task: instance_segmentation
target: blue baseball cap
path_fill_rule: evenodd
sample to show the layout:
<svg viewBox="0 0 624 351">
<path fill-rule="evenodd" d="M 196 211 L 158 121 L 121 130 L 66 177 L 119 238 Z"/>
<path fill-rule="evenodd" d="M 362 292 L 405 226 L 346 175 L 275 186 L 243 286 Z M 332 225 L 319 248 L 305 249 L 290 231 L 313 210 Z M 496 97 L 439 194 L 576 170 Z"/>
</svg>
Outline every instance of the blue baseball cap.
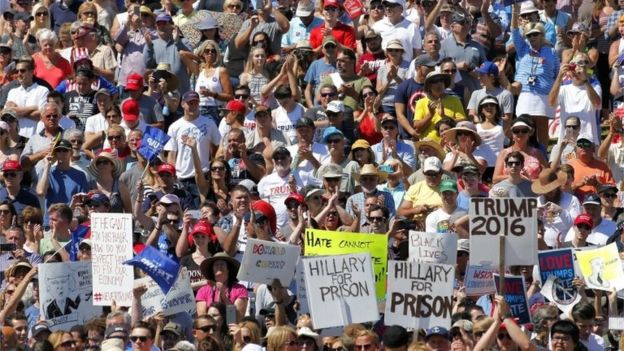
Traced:
<svg viewBox="0 0 624 351">
<path fill-rule="evenodd" d="M 485 61 L 477 70 L 478 73 L 485 74 L 490 74 L 497 77 L 499 74 L 499 70 L 495 63 L 494 63 L 490 61 Z"/>
<path fill-rule="evenodd" d="M 438 335 L 448 339 L 450 340 L 450 335 L 449 331 L 445 328 L 437 326 L 431 328 L 426 331 L 425 340 L 426 340 L 432 336 Z"/>
<path fill-rule="evenodd" d="M 338 129 L 336 127 L 330 126 L 325 129 L 322 136 L 322 139 L 324 143 L 328 143 L 327 142 L 329 138 L 330 137 L 334 135 L 339 135 L 344 138 L 344 134 Z"/>
<path fill-rule="evenodd" d="M 165 13 L 160 13 L 156 18 L 156 22 L 172 22 L 172 18 L 169 14 Z"/>
</svg>

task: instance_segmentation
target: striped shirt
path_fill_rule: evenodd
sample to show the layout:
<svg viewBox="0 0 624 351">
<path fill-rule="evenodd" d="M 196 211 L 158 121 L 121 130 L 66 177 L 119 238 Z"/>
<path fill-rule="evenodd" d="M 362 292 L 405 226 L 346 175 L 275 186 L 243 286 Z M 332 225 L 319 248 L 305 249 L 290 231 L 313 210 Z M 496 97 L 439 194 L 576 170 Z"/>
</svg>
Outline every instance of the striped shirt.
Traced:
<svg viewBox="0 0 624 351">
<path fill-rule="evenodd" d="M 559 71 L 560 65 L 560 61 L 554 48 L 549 45 L 542 45 L 539 51 L 535 51 L 523 37 L 518 28 L 512 29 L 512 38 L 517 54 L 516 73 L 515 80 L 522 84 L 522 92 L 528 92 L 543 95 L 548 95 Z M 534 77 L 535 84 L 529 84 L 529 77 Z"/>
</svg>

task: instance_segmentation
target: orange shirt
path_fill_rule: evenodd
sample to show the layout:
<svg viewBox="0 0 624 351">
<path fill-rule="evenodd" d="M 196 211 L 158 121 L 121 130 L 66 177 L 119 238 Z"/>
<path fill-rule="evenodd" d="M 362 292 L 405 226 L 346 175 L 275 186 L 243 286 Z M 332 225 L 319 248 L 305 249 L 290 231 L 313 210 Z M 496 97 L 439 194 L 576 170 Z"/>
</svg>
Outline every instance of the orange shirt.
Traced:
<svg viewBox="0 0 624 351">
<path fill-rule="evenodd" d="M 583 183 L 584 177 L 596 176 L 598 184 L 615 184 L 615 181 L 609 168 L 605 162 L 595 159 L 588 163 L 585 163 L 579 159 L 573 159 L 567 163 L 574 168 L 574 177 L 573 188 Z M 581 200 L 589 193 L 596 193 L 598 192 L 596 187 L 591 185 L 584 185 L 576 189 L 575 195 Z"/>
</svg>

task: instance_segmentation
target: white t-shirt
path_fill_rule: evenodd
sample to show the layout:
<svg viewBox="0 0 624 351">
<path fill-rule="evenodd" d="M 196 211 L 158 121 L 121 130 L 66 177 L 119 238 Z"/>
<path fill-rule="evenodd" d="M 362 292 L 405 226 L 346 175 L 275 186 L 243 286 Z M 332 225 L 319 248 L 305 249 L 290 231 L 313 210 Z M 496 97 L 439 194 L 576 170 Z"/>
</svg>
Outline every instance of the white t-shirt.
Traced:
<svg viewBox="0 0 624 351">
<path fill-rule="evenodd" d="M 316 170 L 312 164 L 308 160 L 304 160 L 298 163 L 297 169 L 296 168 L 302 180 L 303 186 L 310 185 L 322 185 L 322 181 L 316 178 Z M 314 158 L 321 162 L 324 158 L 328 157 L 328 151 L 326 145 L 318 143 L 312 143 L 311 150 Z M 290 153 L 293 160 L 298 157 L 298 151 L 300 145 L 297 144 L 286 147 Z"/>
<path fill-rule="evenodd" d="M 458 212 L 463 212 L 463 209 L 457 208 L 450 214 L 446 212 L 441 208 L 440 208 L 428 214 L 425 221 L 426 227 L 426 233 L 433 233 L 444 234 L 449 232 L 449 224 L 448 219 L 454 214 Z"/>
<path fill-rule="evenodd" d="M 607 162 L 612 173 L 614 179 L 618 184 L 624 180 L 624 148 L 620 142 L 616 144 L 611 144 L 608 151 Z"/>
<path fill-rule="evenodd" d="M 69 129 L 77 128 L 76 127 L 76 125 L 74 121 L 70 118 L 66 116 L 62 116 L 59 120 L 59 126 L 65 131 Z M 36 129 L 36 133 L 39 133 L 44 130 L 44 124 L 41 120 L 37 124 Z"/>
<path fill-rule="evenodd" d="M 378 21 L 373 25 L 372 29 L 382 37 L 382 47 L 385 51 L 387 45 L 390 40 L 396 39 L 400 40 L 404 49 L 403 59 L 410 62 L 413 58 L 413 53 L 414 49 L 420 49 L 422 46 L 422 39 L 418 25 L 405 18 L 400 22 L 396 24 L 392 24 L 386 16 L 382 20 Z"/>
<path fill-rule="evenodd" d="M 101 113 L 99 113 L 94 115 L 87 118 L 85 122 L 85 133 L 89 132 L 92 133 L 97 133 L 102 131 L 106 131 L 108 128 L 108 123 L 105 118 Z"/>
<path fill-rule="evenodd" d="M 302 118 L 305 111 L 305 108 L 298 103 L 291 113 L 288 113 L 284 107 L 279 107 L 273 111 L 273 120 L 277 129 L 281 131 L 286 138 L 290 139 L 291 144 L 297 144 L 297 137 L 295 127 L 296 122 L 301 118 Z"/>
<path fill-rule="evenodd" d="M 7 102 L 13 102 L 19 107 L 34 106 L 43 107 L 47 100 L 48 89 L 35 83 L 34 83 L 26 89 L 21 86 L 21 85 L 10 90 L 7 97 Z M 37 124 L 34 120 L 22 117 L 18 118 L 20 128 L 19 135 L 29 138 L 35 134 Z"/>
<path fill-rule="evenodd" d="M 561 86 L 558 97 L 558 101 L 561 108 L 560 113 L 560 125 L 564 127 L 566 119 L 570 116 L 577 116 L 580 120 L 581 126 L 579 136 L 591 139 L 597 146 L 600 142 L 600 129 L 596 119 L 596 109 L 592 104 L 588 96 L 586 85 L 578 86 L 571 84 Z M 602 96 L 602 91 L 599 82 L 592 82 L 592 86 L 598 96 Z M 559 139 L 563 141 L 565 128 L 559 128 Z"/>
<path fill-rule="evenodd" d="M 192 178 L 195 174 L 195 170 L 192 159 L 192 151 L 182 143 L 182 136 L 187 135 L 195 138 L 197 142 L 197 148 L 203 172 L 208 170 L 211 157 L 211 150 L 219 144 L 221 137 L 215 124 L 210 117 L 200 116 L 195 119 L 190 121 L 183 117 L 179 119 L 170 126 L 167 134 L 172 138 L 168 141 L 163 150 L 176 152 L 176 160 L 175 164 L 177 177 L 180 179 Z"/>
<path fill-rule="evenodd" d="M 482 138 L 482 142 L 477 149 L 481 151 L 480 153 L 483 157 L 487 161 L 488 167 L 494 167 L 496 163 L 496 159 L 502 150 L 504 146 L 504 142 L 505 136 L 503 132 L 503 126 L 498 125 L 490 129 L 484 129 L 480 123 L 476 125 L 478 135 Z"/>
<path fill-rule="evenodd" d="M 288 183 L 288 179 L 291 173 L 284 177 L 280 177 L 277 172 L 274 172 L 262 178 L 258 184 L 258 191 L 260 198 L 270 203 L 275 209 L 277 217 L 277 228 L 283 227 L 288 221 L 288 215 L 286 207 L 284 203 L 285 200 L 291 192 Z M 298 172 L 292 172 L 295 178 L 296 186 L 298 190 L 302 187 L 302 182 Z"/>
</svg>

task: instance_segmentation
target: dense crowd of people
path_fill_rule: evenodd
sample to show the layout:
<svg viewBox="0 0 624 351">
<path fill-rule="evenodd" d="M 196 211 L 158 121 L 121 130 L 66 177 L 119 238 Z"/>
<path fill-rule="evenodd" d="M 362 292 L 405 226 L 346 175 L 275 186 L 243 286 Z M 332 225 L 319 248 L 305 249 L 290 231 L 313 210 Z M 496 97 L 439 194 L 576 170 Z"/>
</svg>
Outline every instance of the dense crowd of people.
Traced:
<svg viewBox="0 0 624 351">
<path fill-rule="evenodd" d="M 509 266 L 509 273 L 524 276 L 533 324 L 515 322 L 507 302 L 499 295 L 465 296 L 465 268 L 480 257 L 470 257 L 469 212 L 471 197 L 538 198 L 538 249 L 601 247 L 614 242 L 624 252 L 624 199 L 620 191 L 624 177 L 624 2 L 609 0 L 530 0 L 516 3 L 487 0 L 160 0 L 126 0 L 54 1 L 13 0 L 0 2 L 0 133 L 0 350 L 59 351 L 260 351 L 339 351 L 606 350 L 624 349 L 624 338 L 606 323 L 623 306 L 616 293 L 587 289 L 581 276 L 574 280 L 582 299 L 566 314 L 540 294 L 541 283 L 531 266 Z M 248 238 L 299 245 L 303 249 L 307 228 L 388 236 L 388 260 L 407 260 L 409 231 L 459 235 L 451 328 L 437 325 L 423 330 L 376 321 L 345 326 L 338 331 L 317 330 L 297 299 L 297 284 L 255 284 L 236 280 Z M 134 254 L 151 246 L 187 269 L 196 300 L 195 311 L 143 318 L 140 307 L 145 286 L 134 287 L 133 307 L 105 306 L 103 315 L 61 331 L 46 321 L 39 293 L 38 265 L 90 259 L 93 242 L 86 235 L 74 258 L 67 246 L 78 227 L 89 227 L 90 213 L 132 213 Z M 170 137 L 156 159 L 139 152 L 144 137 L 158 129 Z"/>
</svg>

